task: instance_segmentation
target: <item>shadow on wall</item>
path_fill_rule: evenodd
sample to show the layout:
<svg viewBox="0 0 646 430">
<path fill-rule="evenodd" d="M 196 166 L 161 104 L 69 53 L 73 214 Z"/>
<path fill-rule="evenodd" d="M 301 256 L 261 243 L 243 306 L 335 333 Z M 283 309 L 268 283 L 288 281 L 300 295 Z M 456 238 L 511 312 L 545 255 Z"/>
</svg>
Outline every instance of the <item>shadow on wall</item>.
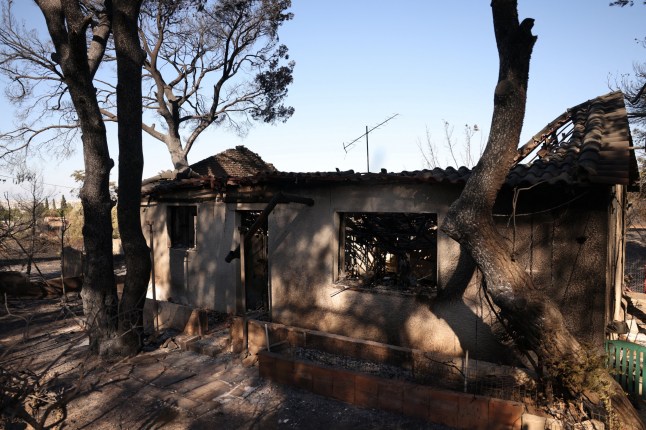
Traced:
<svg viewBox="0 0 646 430">
<path fill-rule="evenodd" d="M 439 290 L 437 298 L 429 304 L 429 310 L 439 318 L 445 321 L 464 347 L 469 350 L 474 358 L 480 358 L 501 364 L 520 365 L 511 349 L 501 344 L 501 339 L 505 336 L 504 329 L 498 321 L 486 301 L 485 292 L 482 286 L 482 277 L 470 255 L 461 246 L 458 261 L 453 272 L 443 288 Z M 480 344 L 489 345 L 484 357 L 479 350 Z M 475 312 L 479 307 L 480 315 Z M 471 302 L 471 306 L 467 305 L 467 300 Z"/>
<path fill-rule="evenodd" d="M 283 259 L 290 262 L 277 268 L 280 278 L 274 297 L 273 317 L 276 322 L 400 346 L 457 355 L 468 349 L 472 357 L 505 364 L 515 364 L 514 357 L 500 344 L 488 323 L 483 320 L 490 312 L 481 311 L 479 316 L 473 309 L 486 307 L 483 301 L 477 302 L 479 285 L 473 283 L 475 265 L 466 252 L 461 251 L 457 269 L 449 281 L 448 285 L 437 298 L 431 300 L 395 293 L 390 294 L 355 290 L 341 290 L 321 279 L 327 273 L 328 280 L 332 278 L 334 245 L 329 239 L 333 229 L 327 225 L 322 225 L 319 231 L 307 237 L 298 237 L 285 253 L 281 247 L 276 253 Z M 280 238 L 285 239 L 291 234 L 296 235 L 300 227 L 292 225 Z M 465 300 L 465 293 L 470 284 L 469 293 L 470 307 Z M 294 222 L 302 221 L 296 215 Z"/>
<path fill-rule="evenodd" d="M 402 346 L 438 351 L 444 348 L 486 355 L 483 360 L 508 362 L 513 359 L 508 349 L 500 344 L 499 327 L 484 301 L 484 295 L 474 277 L 475 265 L 465 251 L 450 257 L 450 264 L 444 263 L 446 276 L 451 278 L 442 282 L 444 289 L 430 303 L 417 300 L 412 296 L 379 293 L 349 289 L 337 294 L 340 286 L 332 284 L 338 273 L 336 256 L 339 251 L 339 224 L 330 220 L 338 209 L 325 201 L 325 194 L 320 192 L 321 207 L 295 210 L 282 207 L 276 210 L 276 236 L 270 238 L 270 256 L 272 260 L 273 317 L 276 322 Z M 513 245 L 516 260 L 528 271 L 539 287 L 565 310 L 568 327 L 583 340 L 590 340 L 603 335 L 603 317 L 604 313 L 607 222 L 607 208 L 601 204 L 606 193 L 549 196 L 555 191 L 551 188 L 538 195 L 523 194 L 523 199 L 534 206 L 518 207 L 518 224 L 507 228 L 508 215 L 498 220 L 498 229 Z M 553 205 L 552 209 L 545 210 L 545 204 Z M 409 206 L 396 206 L 400 210 Z"/>
<path fill-rule="evenodd" d="M 607 240 L 608 234 L 606 210 L 596 202 L 605 200 L 592 198 L 577 201 L 556 209 L 540 212 L 528 210 L 529 214 L 517 216 L 516 226 L 506 226 L 507 220 L 497 223 L 498 231 L 512 243 L 516 260 L 530 276 L 536 288 L 552 299 L 564 315 L 568 329 L 580 339 L 589 343 L 602 343 L 604 336 L 604 317 L 606 286 L 606 270 L 608 253 Z"/>
<path fill-rule="evenodd" d="M 195 227 L 195 241 L 189 248 L 183 245 L 172 247 L 168 235 L 168 205 L 161 205 L 152 209 L 148 208 L 147 219 L 155 219 L 155 258 L 157 293 L 161 298 L 172 302 L 213 309 L 224 312 L 233 312 L 235 304 L 235 277 L 237 273 L 235 265 L 224 263 L 224 257 L 230 248 L 235 236 L 235 211 L 228 210 L 226 204 L 205 202 L 198 207 Z"/>
</svg>

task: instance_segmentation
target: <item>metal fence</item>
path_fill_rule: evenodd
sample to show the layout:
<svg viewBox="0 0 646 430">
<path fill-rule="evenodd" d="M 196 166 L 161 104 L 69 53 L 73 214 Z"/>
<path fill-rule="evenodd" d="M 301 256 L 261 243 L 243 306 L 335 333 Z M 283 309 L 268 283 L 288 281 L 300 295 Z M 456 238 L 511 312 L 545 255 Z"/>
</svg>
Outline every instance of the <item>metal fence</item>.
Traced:
<svg viewBox="0 0 646 430">
<path fill-rule="evenodd" d="M 646 222 L 641 215 L 641 211 L 631 210 L 627 218 L 626 243 L 625 268 L 624 273 L 625 287 L 633 292 L 646 293 Z"/>
</svg>

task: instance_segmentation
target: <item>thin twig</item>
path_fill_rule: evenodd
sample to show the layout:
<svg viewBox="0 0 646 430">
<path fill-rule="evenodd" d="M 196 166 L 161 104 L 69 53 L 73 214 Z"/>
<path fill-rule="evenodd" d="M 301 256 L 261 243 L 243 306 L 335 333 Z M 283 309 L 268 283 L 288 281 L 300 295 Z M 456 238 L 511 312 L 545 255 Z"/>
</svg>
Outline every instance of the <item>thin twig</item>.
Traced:
<svg viewBox="0 0 646 430">
<path fill-rule="evenodd" d="M 9 308 L 7 294 L 5 291 L 4 296 L 4 302 L 7 315 L 0 317 L 0 319 L 3 319 L 8 317 L 12 317 L 21 319 L 25 321 L 26 325 L 25 331 L 24 331 L 23 335 L 23 339 L 28 339 L 29 337 L 29 326 L 31 318 L 26 318 L 20 315 L 14 314 L 12 314 Z"/>
</svg>

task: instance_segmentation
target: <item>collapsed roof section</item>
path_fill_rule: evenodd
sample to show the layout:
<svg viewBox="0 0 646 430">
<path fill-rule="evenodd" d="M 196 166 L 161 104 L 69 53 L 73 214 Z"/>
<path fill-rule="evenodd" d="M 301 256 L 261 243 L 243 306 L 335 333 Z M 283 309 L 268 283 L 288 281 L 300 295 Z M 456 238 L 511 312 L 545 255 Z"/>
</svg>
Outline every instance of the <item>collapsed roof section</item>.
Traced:
<svg viewBox="0 0 646 430">
<path fill-rule="evenodd" d="M 633 190 L 638 188 L 639 175 L 622 92 L 613 92 L 580 104 L 568 110 L 549 124 L 527 143 L 519 148 L 519 155 L 507 178 L 506 185 L 510 187 L 534 186 L 541 183 L 585 186 L 597 184 L 604 185 L 622 184 Z M 265 162 L 257 155 L 243 146 L 238 146 L 194 164 L 190 167 L 201 176 L 189 179 L 148 181 L 141 193 L 150 197 L 172 191 L 201 188 L 221 189 L 226 186 L 271 184 L 280 185 L 315 185 L 364 182 L 377 183 L 409 182 L 457 184 L 464 184 L 472 172 L 467 167 L 397 172 L 361 173 L 352 171 L 318 172 L 282 172 L 275 169 L 273 165 Z"/>
<path fill-rule="evenodd" d="M 519 149 L 519 161 L 530 159 L 529 163 L 515 165 L 511 170 L 506 183 L 513 187 L 544 182 L 552 184 L 560 182 L 571 184 L 620 184 L 635 188 L 639 179 L 638 169 L 625 107 L 623 93 L 617 91 L 593 99 L 569 109 L 549 124 Z"/>
<path fill-rule="evenodd" d="M 258 154 L 241 145 L 240 145 L 202 160 L 190 166 L 190 178 L 177 178 L 176 172 L 167 171 L 143 181 L 142 194 L 148 196 L 169 192 L 184 188 L 207 187 L 213 188 L 221 185 L 231 178 L 243 178 L 277 171 L 273 164 L 265 162 Z"/>
</svg>

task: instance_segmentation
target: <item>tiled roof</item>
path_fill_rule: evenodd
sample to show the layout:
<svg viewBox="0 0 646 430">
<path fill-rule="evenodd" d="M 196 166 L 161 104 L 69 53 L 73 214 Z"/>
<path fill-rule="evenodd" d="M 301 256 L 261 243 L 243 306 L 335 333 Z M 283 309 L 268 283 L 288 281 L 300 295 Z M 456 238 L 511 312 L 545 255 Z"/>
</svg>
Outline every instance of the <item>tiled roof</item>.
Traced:
<svg viewBox="0 0 646 430">
<path fill-rule="evenodd" d="M 190 166 L 192 170 L 202 176 L 213 176 L 217 178 L 240 177 L 252 176 L 260 173 L 277 171 L 272 164 L 266 162 L 257 154 L 242 146 L 236 146 L 235 148 L 229 149 L 202 160 Z"/>
<path fill-rule="evenodd" d="M 250 185 L 268 182 L 280 184 L 308 184 L 312 185 L 330 183 L 383 182 L 397 182 L 402 183 L 409 182 L 442 183 L 460 184 L 465 183 L 471 172 L 469 168 L 463 167 L 457 169 L 449 167 L 445 169 L 437 168 L 431 170 L 388 172 L 383 168 L 380 173 L 362 173 L 353 171 L 319 172 L 272 172 L 244 178 L 235 178 L 231 181 L 242 185 Z"/>
<path fill-rule="evenodd" d="M 509 173 L 507 184 L 512 187 L 536 184 L 540 182 L 576 184 L 621 184 L 633 187 L 638 183 L 638 171 L 622 92 L 612 92 L 569 109 L 534 137 L 533 141 L 539 144 L 537 153 L 529 155 L 534 159 L 529 163 L 516 165 Z"/>
<path fill-rule="evenodd" d="M 540 183 L 578 185 L 602 184 L 606 185 L 621 184 L 634 188 L 638 181 L 638 172 L 622 92 L 613 92 L 572 107 L 558 117 L 536 135 L 524 147 L 535 148 L 522 157 L 512 168 L 507 178 L 506 185 L 512 187 L 532 186 Z M 375 183 L 412 182 L 458 184 L 464 184 L 472 172 L 465 167 L 391 173 L 383 169 L 378 173 L 361 173 L 352 171 L 320 172 L 281 172 L 244 147 L 239 146 L 201 161 L 190 167 L 202 176 L 211 173 L 218 180 L 214 182 L 213 177 L 194 178 L 166 184 L 165 189 L 212 187 L 216 184 L 243 185 L 270 183 L 281 185 L 371 182 Z"/>
<path fill-rule="evenodd" d="M 613 92 L 580 104 L 568 110 L 553 121 L 524 146 L 535 148 L 512 166 L 505 185 L 512 187 L 532 186 L 539 183 L 576 185 L 597 184 L 621 184 L 635 187 L 638 181 L 638 171 L 622 92 Z M 464 183 L 470 175 L 470 170 L 464 167 L 458 169 L 450 168 L 396 173 L 387 173 L 383 169 L 381 173 L 329 172 L 302 173 L 272 172 L 240 179 L 236 182 L 245 184 L 267 182 L 312 184 L 329 182 L 386 181 L 410 181 L 432 183 Z"/>
</svg>

